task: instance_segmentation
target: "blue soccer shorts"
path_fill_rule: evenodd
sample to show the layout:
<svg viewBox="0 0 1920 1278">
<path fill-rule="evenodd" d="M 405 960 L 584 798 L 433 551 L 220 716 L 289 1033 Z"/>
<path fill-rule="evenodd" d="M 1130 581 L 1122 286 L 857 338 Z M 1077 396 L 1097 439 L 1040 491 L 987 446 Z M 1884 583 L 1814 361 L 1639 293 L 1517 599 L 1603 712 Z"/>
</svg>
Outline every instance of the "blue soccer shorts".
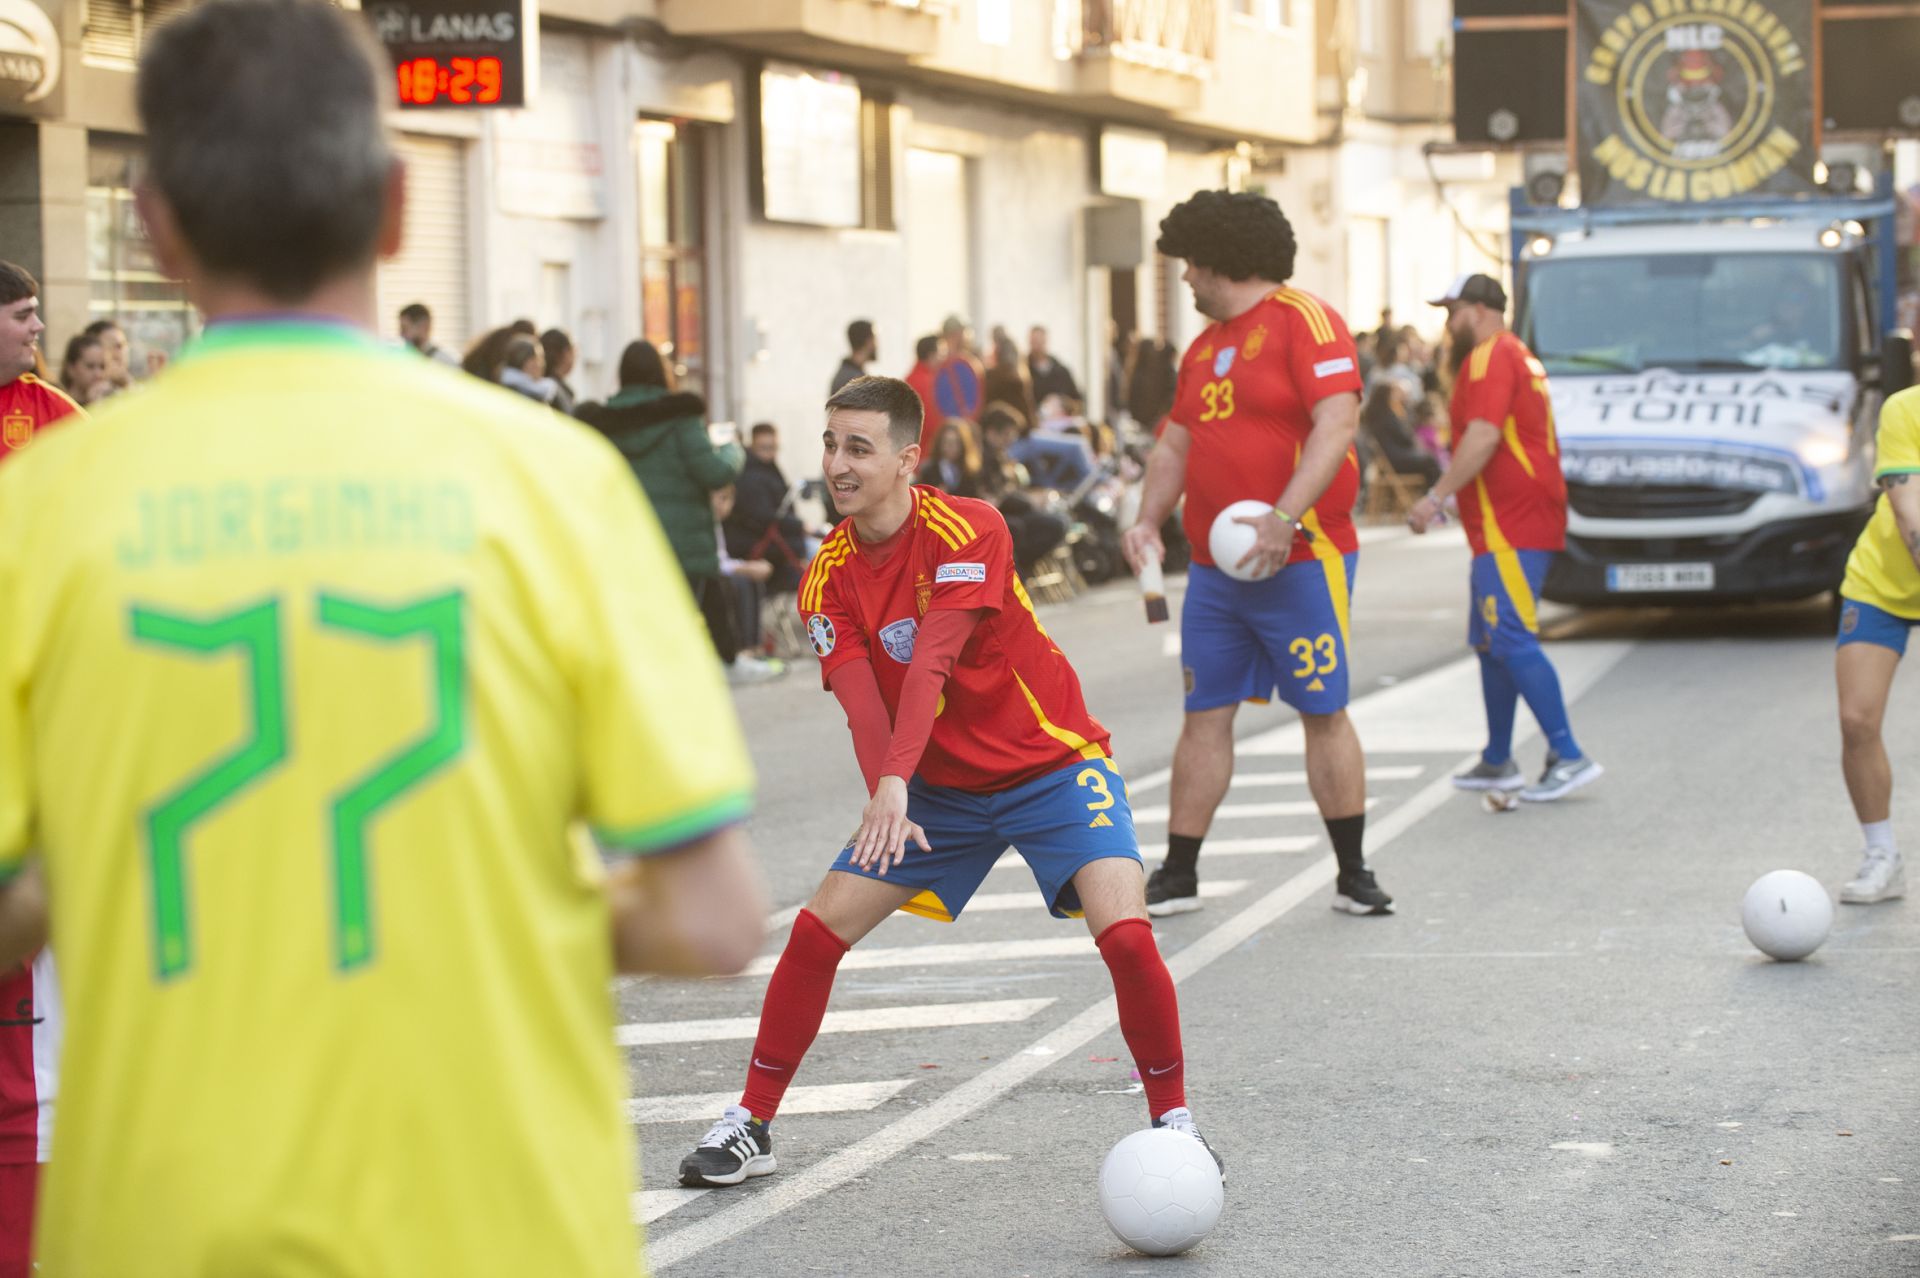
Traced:
<svg viewBox="0 0 1920 1278">
<path fill-rule="evenodd" d="M 1085 865 L 1105 858 L 1124 858 L 1142 864 L 1123 777 L 1111 758 L 1083 760 L 1005 791 L 984 793 L 930 785 L 917 776 L 908 783 L 908 818 L 924 829 L 931 852 L 909 841 L 904 860 L 884 875 L 852 864 L 850 842 L 830 868 L 921 889 L 902 909 L 944 922 L 956 919 L 1009 845 L 1025 859 L 1047 907 L 1056 918 L 1080 917 L 1082 909 L 1072 878 Z"/>
<path fill-rule="evenodd" d="M 1522 549 L 1476 554 L 1471 561 L 1468 641 L 1471 647 L 1502 662 L 1540 650 L 1538 604 L 1541 589 L 1556 551 Z"/>
<path fill-rule="evenodd" d="M 1904 657 L 1910 631 L 1920 620 L 1907 619 L 1870 604 L 1843 597 L 1838 627 L 1836 647 L 1857 643 L 1868 643 L 1887 648 Z"/>
<path fill-rule="evenodd" d="M 1349 700 L 1348 640 L 1351 590 L 1357 567 L 1357 553 L 1289 564 L 1273 576 L 1254 582 L 1238 581 L 1214 566 L 1192 564 L 1181 617 L 1181 648 L 1186 685 L 1185 710 L 1194 713 L 1247 700 L 1265 701 L 1274 694 L 1301 714 L 1328 715 L 1344 708 Z"/>
</svg>

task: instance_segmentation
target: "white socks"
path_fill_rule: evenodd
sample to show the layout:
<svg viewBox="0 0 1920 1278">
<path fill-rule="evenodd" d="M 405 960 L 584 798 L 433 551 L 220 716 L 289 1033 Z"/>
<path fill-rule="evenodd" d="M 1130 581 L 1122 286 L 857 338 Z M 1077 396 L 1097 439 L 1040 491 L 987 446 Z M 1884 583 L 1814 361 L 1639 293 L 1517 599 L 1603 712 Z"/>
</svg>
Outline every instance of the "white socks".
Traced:
<svg viewBox="0 0 1920 1278">
<path fill-rule="evenodd" d="M 1890 818 L 1879 822 L 1865 823 L 1861 825 L 1867 849 L 1883 849 L 1890 853 L 1897 852 Z"/>
</svg>

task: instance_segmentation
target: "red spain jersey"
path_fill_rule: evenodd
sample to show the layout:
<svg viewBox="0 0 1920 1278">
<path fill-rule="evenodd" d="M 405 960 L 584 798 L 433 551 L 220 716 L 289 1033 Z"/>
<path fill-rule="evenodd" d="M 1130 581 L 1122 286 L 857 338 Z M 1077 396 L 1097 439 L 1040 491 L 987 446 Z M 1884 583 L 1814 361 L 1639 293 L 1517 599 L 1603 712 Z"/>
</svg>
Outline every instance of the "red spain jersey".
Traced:
<svg viewBox="0 0 1920 1278">
<path fill-rule="evenodd" d="M 897 713 L 921 618 L 934 609 L 986 611 L 949 675 L 917 775 L 932 785 L 977 792 L 1007 790 L 1080 759 L 1106 757 L 1109 733 L 1087 710 L 1076 673 L 1039 622 L 1014 566 L 1011 539 L 1003 517 L 993 505 L 915 485 L 913 509 L 900 540 L 880 565 L 863 549 L 850 520 L 842 522 L 823 544 L 798 591 L 799 610 L 826 680 L 837 667 L 856 660 L 870 661 L 889 715 Z"/>
<path fill-rule="evenodd" d="M 1522 341 L 1504 330 L 1476 346 L 1460 370 L 1451 396 L 1450 419 L 1456 446 L 1471 421 L 1484 420 L 1500 429 L 1503 442 L 1470 487 L 1458 495 L 1459 514 L 1475 555 L 1511 549 L 1561 550 L 1565 543 L 1567 492 L 1561 468 L 1545 369 Z"/>
<path fill-rule="evenodd" d="M 39 431 L 68 415 L 84 415 L 78 404 L 59 388 L 42 380 L 33 373 L 26 373 L 0 388 L 0 459 L 29 445 Z"/>
<path fill-rule="evenodd" d="M 1182 361 L 1171 419 L 1192 434 L 1186 477 L 1184 526 L 1196 562 L 1212 565 L 1208 535 L 1220 510 L 1242 499 L 1276 503 L 1294 472 L 1311 429 L 1313 406 L 1332 395 L 1361 392 L 1356 346 L 1341 316 L 1319 299 L 1296 289 L 1280 288 L 1237 318 L 1209 325 L 1189 347 Z M 1319 540 L 1346 555 L 1359 549 L 1351 514 L 1358 494 L 1359 464 L 1352 450 L 1318 501 L 1307 511 L 1293 512 Z M 1300 537 L 1293 546 L 1289 563 L 1315 558 L 1315 545 Z"/>
</svg>

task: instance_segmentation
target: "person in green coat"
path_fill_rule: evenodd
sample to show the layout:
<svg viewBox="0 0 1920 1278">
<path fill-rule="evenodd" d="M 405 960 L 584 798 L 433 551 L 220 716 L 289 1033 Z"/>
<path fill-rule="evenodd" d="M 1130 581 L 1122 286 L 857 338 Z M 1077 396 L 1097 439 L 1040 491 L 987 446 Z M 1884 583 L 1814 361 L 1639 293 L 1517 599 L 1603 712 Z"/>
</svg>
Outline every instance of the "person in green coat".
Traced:
<svg viewBox="0 0 1920 1278">
<path fill-rule="evenodd" d="M 711 627 L 730 613 L 725 606 L 709 603 L 721 585 L 718 546 L 710 494 L 733 483 L 745 460 L 738 442 L 715 446 L 706 427 L 706 405 L 698 395 L 674 390 L 669 369 L 656 347 L 645 341 L 634 341 L 625 348 L 619 366 L 620 390 L 606 401 L 580 405 L 575 415 L 604 434 L 625 456 L 649 499 Z M 739 649 L 734 635 L 714 633 L 716 646 L 726 658 Z"/>
</svg>

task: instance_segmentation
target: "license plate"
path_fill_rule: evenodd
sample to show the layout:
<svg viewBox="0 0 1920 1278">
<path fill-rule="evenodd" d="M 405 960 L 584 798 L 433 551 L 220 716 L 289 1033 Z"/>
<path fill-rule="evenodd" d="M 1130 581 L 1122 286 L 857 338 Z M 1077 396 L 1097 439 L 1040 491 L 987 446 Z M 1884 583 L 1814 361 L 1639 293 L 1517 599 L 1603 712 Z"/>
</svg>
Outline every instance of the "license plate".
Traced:
<svg viewBox="0 0 1920 1278">
<path fill-rule="evenodd" d="M 1715 585 L 1715 568 L 1711 563 L 1684 563 L 1680 564 L 1623 564 L 1609 565 L 1607 571 L 1607 589 L 1616 592 L 1670 591 L 1710 591 Z"/>
</svg>

